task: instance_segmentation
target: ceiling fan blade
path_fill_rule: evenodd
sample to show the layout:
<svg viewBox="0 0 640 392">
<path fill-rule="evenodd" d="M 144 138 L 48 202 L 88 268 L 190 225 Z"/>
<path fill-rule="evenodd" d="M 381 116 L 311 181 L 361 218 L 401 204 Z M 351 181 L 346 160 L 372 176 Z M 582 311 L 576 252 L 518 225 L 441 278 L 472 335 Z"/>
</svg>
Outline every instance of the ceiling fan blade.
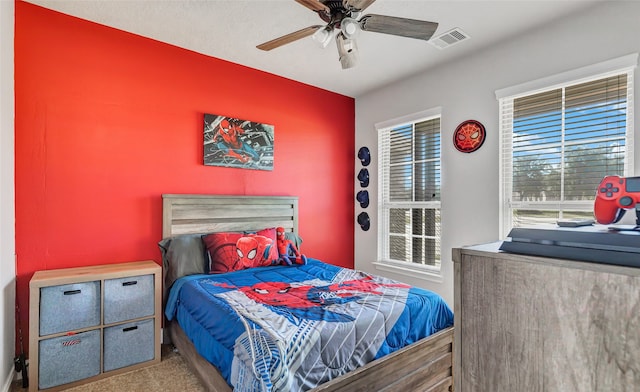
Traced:
<svg viewBox="0 0 640 392">
<path fill-rule="evenodd" d="M 365 9 L 377 0 L 343 0 L 343 5 L 346 9 L 354 11 L 361 11 Z"/>
<path fill-rule="evenodd" d="M 404 18 L 372 14 L 363 16 L 359 21 L 360 26 L 362 30 L 419 39 L 425 40 L 429 40 L 438 27 L 438 23 Z"/>
<path fill-rule="evenodd" d="M 315 33 L 319 29 L 324 26 L 318 25 L 314 25 L 280 37 L 261 44 L 256 47 L 262 50 L 268 51 L 311 35 Z"/>
<path fill-rule="evenodd" d="M 328 7 L 319 1 L 317 0 L 295 0 L 295 1 L 304 6 L 314 11 L 323 11 L 328 13 L 330 11 Z"/>
</svg>

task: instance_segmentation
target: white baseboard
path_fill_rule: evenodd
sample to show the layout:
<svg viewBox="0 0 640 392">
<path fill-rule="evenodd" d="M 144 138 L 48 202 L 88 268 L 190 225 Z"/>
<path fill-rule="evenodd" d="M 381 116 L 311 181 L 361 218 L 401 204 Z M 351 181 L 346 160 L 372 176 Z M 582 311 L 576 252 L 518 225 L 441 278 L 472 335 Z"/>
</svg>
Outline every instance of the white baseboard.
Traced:
<svg viewBox="0 0 640 392">
<path fill-rule="evenodd" d="M 14 380 L 15 373 L 13 365 L 9 368 L 9 373 L 7 374 L 1 390 L 3 392 L 9 392 L 11 387 L 11 385 Z"/>
</svg>

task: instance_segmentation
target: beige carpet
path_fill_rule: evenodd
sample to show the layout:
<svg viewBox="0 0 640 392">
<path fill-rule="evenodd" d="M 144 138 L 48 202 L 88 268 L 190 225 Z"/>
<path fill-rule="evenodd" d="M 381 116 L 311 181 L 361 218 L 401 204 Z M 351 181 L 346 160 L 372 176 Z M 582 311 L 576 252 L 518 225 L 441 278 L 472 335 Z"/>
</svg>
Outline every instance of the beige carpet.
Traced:
<svg viewBox="0 0 640 392">
<path fill-rule="evenodd" d="M 125 391 L 168 392 L 178 391 L 183 392 L 198 392 L 205 391 L 195 376 L 191 373 L 182 357 L 177 353 L 172 351 L 170 346 L 162 345 L 162 359 L 160 363 L 152 366 L 147 367 L 127 373 L 117 375 L 70 389 L 66 390 L 70 392 L 121 392 Z M 21 382 L 17 382 L 11 387 L 11 392 L 27 391 L 22 386 Z"/>
</svg>

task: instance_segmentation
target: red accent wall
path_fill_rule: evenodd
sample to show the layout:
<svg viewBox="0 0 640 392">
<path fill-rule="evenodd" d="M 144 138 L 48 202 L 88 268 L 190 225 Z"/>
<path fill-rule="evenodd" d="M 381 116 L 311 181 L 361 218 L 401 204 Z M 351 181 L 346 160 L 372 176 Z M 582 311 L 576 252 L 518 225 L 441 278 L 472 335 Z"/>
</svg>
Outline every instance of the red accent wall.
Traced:
<svg viewBox="0 0 640 392">
<path fill-rule="evenodd" d="M 22 309 L 22 332 L 27 331 L 28 282 L 34 272 L 40 270 L 151 259 L 161 264 L 157 243 L 161 238 L 161 193 L 193 193 L 239 195 L 299 195 L 300 233 L 304 240 L 303 253 L 341 266 L 353 267 L 354 241 L 354 138 L 355 106 L 353 98 L 345 96 L 42 8 L 17 0 L 15 43 L 15 144 L 17 292 Z M 221 114 L 275 125 L 274 171 L 264 171 L 203 166 L 203 113 Z"/>
</svg>

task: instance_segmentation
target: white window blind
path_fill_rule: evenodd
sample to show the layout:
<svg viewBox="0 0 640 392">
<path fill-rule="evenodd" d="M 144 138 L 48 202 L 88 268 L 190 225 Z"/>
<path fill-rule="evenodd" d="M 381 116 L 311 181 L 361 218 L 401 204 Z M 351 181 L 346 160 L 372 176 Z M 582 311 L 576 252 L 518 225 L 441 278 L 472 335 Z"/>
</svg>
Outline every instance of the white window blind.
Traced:
<svg viewBox="0 0 640 392">
<path fill-rule="evenodd" d="M 440 269 L 440 118 L 436 117 L 379 129 L 379 232 L 379 261 L 384 262 L 426 266 L 435 270 Z"/>
<path fill-rule="evenodd" d="M 569 83 L 543 91 L 500 99 L 501 167 L 502 209 L 501 236 L 505 236 L 511 228 L 541 223 L 553 223 L 562 218 L 593 217 L 593 205 L 597 185 L 605 175 L 632 176 L 633 159 L 633 74 L 630 70 L 573 84 Z"/>
</svg>

